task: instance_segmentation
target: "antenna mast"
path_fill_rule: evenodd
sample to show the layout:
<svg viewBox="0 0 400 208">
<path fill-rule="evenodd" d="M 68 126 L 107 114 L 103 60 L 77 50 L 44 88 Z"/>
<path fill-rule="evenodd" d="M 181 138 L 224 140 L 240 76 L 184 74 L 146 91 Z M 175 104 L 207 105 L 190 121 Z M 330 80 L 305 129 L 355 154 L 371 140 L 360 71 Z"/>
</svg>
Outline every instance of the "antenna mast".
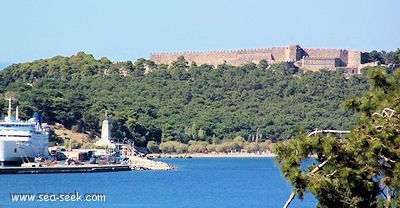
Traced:
<svg viewBox="0 0 400 208">
<path fill-rule="evenodd" d="M 12 105 L 13 97 L 11 96 L 9 96 L 8 99 L 5 99 L 9 101 L 8 110 L 8 118 L 11 119 L 12 115 Z"/>
</svg>

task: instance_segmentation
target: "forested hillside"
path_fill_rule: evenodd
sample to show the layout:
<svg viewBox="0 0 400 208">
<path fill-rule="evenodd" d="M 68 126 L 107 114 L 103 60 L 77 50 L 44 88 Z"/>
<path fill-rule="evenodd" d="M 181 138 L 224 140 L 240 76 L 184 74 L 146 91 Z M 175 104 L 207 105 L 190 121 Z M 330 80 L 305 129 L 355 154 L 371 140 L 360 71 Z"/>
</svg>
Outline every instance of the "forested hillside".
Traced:
<svg viewBox="0 0 400 208">
<path fill-rule="evenodd" d="M 250 63 L 240 67 L 236 67 L 223 64 L 218 66 L 202 65 L 189 65 L 182 56 L 170 66 L 153 64 L 150 60 L 139 59 L 135 62 L 123 62 L 113 63 L 106 58 L 96 59 L 91 55 L 80 52 L 70 57 L 57 57 L 26 63 L 11 65 L 0 72 L 0 93 L 16 93 L 21 118 L 28 118 L 36 111 L 40 110 L 45 121 L 51 123 L 57 122 L 76 131 L 83 131 L 93 135 L 99 133 L 106 108 L 111 116 L 113 138 L 132 140 L 138 145 L 146 146 L 147 141 L 178 141 L 186 143 L 190 140 L 210 141 L 214 139 L 232 139 L 240 135 L 246 140 L 284 140 L 292 137 L 299 129 L 311 130 L 315 128 L 324 129 L 349 129 L 354 123 L 354 113 L 343 109 L 340 104 L 348 97 L 358 97 L 368 90 L 367 78 L 363 75 L 344 78 L 341 71 L 302 72 L 281 64 L 269 65 L 263 61 L 257 64 Z M 6 101 L 0 101 L 0 109 L 6 113 Z"/>
</svg>

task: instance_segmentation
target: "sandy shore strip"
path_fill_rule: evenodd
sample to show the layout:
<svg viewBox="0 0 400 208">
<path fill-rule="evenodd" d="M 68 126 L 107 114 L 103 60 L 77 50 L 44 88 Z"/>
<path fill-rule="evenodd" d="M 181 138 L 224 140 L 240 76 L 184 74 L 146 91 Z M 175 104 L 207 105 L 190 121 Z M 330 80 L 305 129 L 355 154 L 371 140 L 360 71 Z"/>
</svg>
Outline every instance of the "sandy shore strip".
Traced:
<svg viewBox="0 0 400 208">
<path fill-rule="evenodd" d="M 161 153 L 163 154 L 148 154 L 147 157 L 154 158 L 225 158 L 223 157 L 228 158 L 226 157 L 233 158 L 250 158 L 269 157 L 273 157 L 277 156 L 273 153 L 264 153 L 260 154 L 250 153 L 193 153 L 173 154 L 167 154 Z"/>
</svg>

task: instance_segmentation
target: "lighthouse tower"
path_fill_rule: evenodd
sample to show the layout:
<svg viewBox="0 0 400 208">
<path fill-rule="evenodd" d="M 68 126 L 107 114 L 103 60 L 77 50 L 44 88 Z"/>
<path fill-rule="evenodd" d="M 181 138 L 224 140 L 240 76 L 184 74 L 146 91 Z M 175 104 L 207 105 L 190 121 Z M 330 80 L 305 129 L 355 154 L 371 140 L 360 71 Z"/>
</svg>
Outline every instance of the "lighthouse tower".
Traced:
<svg viewBox="0 0 400 208">
<path fill-rule="evenodd" d="M 105 115 L 105 119 L 102 123 L 101 138 L 100 140 L 95 143 L 97 147 L 98 146 L 106 146 L 111 148 L 115 145 L 111 143 L 111 132 L 110 123 L 109 123 L 107 110 L 106 109 Z"/>
<path fill-rule="evenodd" d="M 102 124 L 101 136 L 101 140 L 110 142 L 111 136 L 111 132 L 109 123 L 108 119 L 107 110 L 105 112 L 105 119 Z"/>
</svg>

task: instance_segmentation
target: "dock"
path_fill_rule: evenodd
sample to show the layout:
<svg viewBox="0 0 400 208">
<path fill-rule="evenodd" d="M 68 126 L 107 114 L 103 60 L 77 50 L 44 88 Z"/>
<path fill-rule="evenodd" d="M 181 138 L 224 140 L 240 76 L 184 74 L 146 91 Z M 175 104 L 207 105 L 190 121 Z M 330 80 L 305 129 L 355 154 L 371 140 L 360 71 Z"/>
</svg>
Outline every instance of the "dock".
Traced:
<svg viewBox="0 0 400 208">
<path fill-rule="evenodd" d="M 131 171 L 131 167 L 128 165 L 106 165 L 86 164 L 84 165 L 62 165 L 50 166 L 20 167 L 0 167 L 0 174 L 35 174 L 68 173 L 83 173 L 106 172 L 127 171 Z"/>
</svg>

